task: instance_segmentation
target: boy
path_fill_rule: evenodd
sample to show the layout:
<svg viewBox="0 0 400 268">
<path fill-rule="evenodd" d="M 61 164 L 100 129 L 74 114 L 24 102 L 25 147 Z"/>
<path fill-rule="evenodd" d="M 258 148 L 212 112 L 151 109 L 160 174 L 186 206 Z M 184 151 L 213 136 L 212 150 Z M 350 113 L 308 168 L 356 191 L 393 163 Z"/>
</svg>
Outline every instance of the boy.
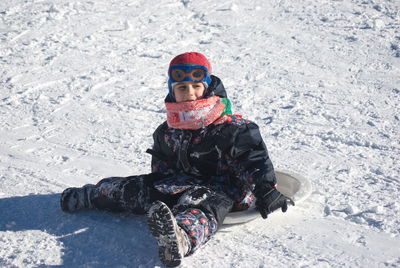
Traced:
<svg viewBox="0 0 400 268">
<path fill-rule="evenodd" d="M 160 125 L 153 134 L 154 144 L 152 149 L 146 151 L 152 155 L 152 173 L 144 175 L 125 177 L 115 177 L 103 179 L 96 185 L 86 185 L 81 188 L 68 188 L 61 194 L 61 206 L 64 211 L 70 213 L 89 208 L 113 211 L 126 211 L 138 214 L 146 214 L 150 230 L 158 242 L 160 259 L 167 266 L 178 266 L 184 256 L 191 254 L 203 244 L 207 242 L 222 224 L 225 217 L 230 211 L 243 210 L 255 205 L 264 219 L 273 211 L 280 208 L 285 213 L 289 204 L 294 205 L 293 201 L 276 190 L 276 180 L 273 167 L 257 125 L 236 115 L 232 115 L 231 105 L 222 82 L 218 77 L 211 75 L 211 65 L 204 55 L 194 52 L 188 52 L 177 56 L 171 61 L 168 72 L 169 78 L 168 82 L 169 92 L 165 100 L 167 115 L 167 121 Z"/>
</svg>

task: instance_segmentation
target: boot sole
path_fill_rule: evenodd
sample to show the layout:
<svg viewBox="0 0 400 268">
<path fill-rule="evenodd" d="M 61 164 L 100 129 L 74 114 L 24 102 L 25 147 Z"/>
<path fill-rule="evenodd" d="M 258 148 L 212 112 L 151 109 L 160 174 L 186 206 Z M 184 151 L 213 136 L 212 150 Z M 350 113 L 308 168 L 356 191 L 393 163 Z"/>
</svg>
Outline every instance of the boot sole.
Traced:
<svg viewBox="0 0 400 268">
<path fill-rule="evenodd" d="M 174 223 L 173 215 L 169 208 L 163 203 L 159 201 L 153 204 L 148 213 L 147 218 L 149 229 L 152 234 L 156 239 L 158 243 L 159 251 L 159 255 L 160 259 L 165 266 L 170 267 L 175 267 L 181 264 L 182 259 L 183 255 L 180 251 L 177 237 L 176 232 L 176 227 Z"/>
</svg>

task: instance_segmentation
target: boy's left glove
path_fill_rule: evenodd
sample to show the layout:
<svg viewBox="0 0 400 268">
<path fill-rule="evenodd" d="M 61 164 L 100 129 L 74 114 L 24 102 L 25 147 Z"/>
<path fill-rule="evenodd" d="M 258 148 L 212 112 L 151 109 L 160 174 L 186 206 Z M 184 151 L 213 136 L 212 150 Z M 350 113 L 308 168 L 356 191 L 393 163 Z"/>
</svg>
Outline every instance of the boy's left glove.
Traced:
<svg viewBox="0 0 400 268">
<path fill-rule="evenodd" d="M 256 199 L 256 206 L 260 213 L 263 218 L 267 218 L 267 215 L 276 210 L 281 208 L 282 212 L 287 212 L 288 204 L 295 205 L 294 201 L 290 198 L 286 196 L 279 192 L 276 188 L 272 188 L 264 186 L 256 187 L 254 192 Z"/>
</svg>

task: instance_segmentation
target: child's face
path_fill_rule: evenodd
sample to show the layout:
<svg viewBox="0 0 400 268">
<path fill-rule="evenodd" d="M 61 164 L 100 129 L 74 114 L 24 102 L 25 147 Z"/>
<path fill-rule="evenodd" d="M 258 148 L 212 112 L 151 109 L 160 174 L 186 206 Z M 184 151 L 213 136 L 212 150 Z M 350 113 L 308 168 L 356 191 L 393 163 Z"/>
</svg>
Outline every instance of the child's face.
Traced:
<svg viewBox="0 0 400 268">
<path fill-rule="evenodd" d="M 192 101 L 200 99 L 204 96 L 205 88 L 203 83 L 201 82 L 194 82 L 188 81 L 186 82 L 181 82 L 177 84 L 173 87 L 174 95 L 177 103 L 178 102 Z"/>
</svg>

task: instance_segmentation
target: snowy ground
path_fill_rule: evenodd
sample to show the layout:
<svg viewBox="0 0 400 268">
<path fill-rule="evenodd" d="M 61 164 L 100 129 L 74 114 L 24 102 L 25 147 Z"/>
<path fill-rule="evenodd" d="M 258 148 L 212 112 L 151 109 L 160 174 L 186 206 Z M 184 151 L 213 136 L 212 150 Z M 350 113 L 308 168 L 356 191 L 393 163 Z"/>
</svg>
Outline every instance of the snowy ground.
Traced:
<svg viewBox="0 0 400 268">
<path fill-rule="evenodd" d="M 66 187 L 94 183 L 106 176 L 124 176 L 150 172 L 150 156 L 144 153 L 152 144 L 151 132 L 165 119 L 163 100 L 166 93 L 166 69 L 173 56 L 186 51 L 204 52 L 213 64 L 215 74 L 223 80 L 234 106 L 234 112 L 243 114 L 259 124 L 276 168 L 295 171 L 311 179 L 314 187 L 311 197 L 285 214 L 277 213 L 265 221 L 259 219 L 249 224 L 222 230 L 204 248 L 185 260 L 184 267 L 400 267 L 400 2 L 396 0 L 217 1 L 163 0 L 98 0 L 94 1 L 74 0 L 7 0 L 0 3 L 0 267 L 160 267 L 155 243 L 142 218 L 97 212 L 68 215 L 61 212 L 58 203 L 59 193 Z"/>
</svg>

